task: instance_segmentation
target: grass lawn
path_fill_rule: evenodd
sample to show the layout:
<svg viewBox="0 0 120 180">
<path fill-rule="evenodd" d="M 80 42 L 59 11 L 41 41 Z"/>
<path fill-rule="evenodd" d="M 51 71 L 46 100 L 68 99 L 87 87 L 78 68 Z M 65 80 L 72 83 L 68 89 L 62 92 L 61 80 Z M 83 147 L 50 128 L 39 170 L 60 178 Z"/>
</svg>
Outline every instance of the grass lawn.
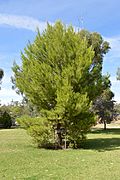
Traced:
<svg viewBox="0 0 120 180">
<path fill-rule="evenodd" d="M 19 179 L 34 180 L 49 180 L 47 179 L 56 180 L 120 180 L 120 128 L 114 128 L 114 129 L 110 129 L 105 132 L 105 131 L 97 129 L 96 131 L 95 129 L 88 135 L 88 139 L 85 145 L 85 149 L 75 150 L 49 150 L 39 149 L 35 147 L 32 143 L 30 138 L 24 130 L 20 129 L 0 130 L 0 180 L 12 180 L 16 179 L 21 180 Z"/>
</svg>

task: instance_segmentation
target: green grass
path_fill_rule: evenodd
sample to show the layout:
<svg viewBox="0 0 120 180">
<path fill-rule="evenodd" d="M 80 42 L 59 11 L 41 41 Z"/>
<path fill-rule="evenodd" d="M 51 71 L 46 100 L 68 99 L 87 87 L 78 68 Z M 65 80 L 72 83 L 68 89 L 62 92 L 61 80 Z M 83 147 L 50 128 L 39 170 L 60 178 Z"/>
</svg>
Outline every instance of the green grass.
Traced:
<svg viewBox="0 0 120 180">
<path fill-rule="evenodd" d="M 106 131 L 95 129 L 88 135 L 88 139 L 84 146 L 85 146 L 85 149 L 73 150 L 46 150 L 37 148 L 33 145 L 31 140 L 24 130 L 18 129 L 4 130 L 0 130 L 0 180 L 12 180 L 16 179 L 21 180 L 19 179 L 34 180 L 49 180 L 47 179 L 56 180 L 120 180 L 120 129 L 116 128 L 117 129 L 110 129 Z"/>
</svg>

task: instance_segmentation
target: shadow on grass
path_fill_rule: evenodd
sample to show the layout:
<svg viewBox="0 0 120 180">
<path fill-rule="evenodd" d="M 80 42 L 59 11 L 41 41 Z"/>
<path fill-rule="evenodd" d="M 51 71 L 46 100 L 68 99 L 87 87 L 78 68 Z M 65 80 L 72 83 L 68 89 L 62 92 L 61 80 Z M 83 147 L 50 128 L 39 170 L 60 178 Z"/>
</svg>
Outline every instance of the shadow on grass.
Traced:
<svg viewBox="0 0 120 180">
<path fill-rule="evenodd" d="M 100 138 L 96 139 L 88 139 L 84 144 L 84 149 L 88 149 L 102 151 L 119 150 L 118 149 L 120 150 L 120 138 Z"/>
<path fill-rule="evenodd" d="M 104 138 L 88 139 L 87 140 L 84 144 L 84 149 L 88 149 L 100 151 L 100 152 L 103 151 L 119 150 L 120 150 L 120 139 L 119 137 L 115 137 L 114 139 L 114 137 L 106 138 L 102 137 Z M 90 133 L 95 135 L 96 133 L 96 135 L 100 134 L 109 135 L 107 134 L 116 135 L 114 134 L 118 135 L 116 134 L 120 135 L 120 128 L 112 128 L 110 129 L 105 130 L 99 129 L 93 129 Z"/>
<path fill-rule="evenodd" d="M 120 135 L 120 128 L 110 128 L 105 130 L 103 129 L 99 129 L 93 128 L 90 133 L 95 134 L 116 134 Z"/>
<path fill-rule="evenodd" d="M 82 149 L 95 150 L 100 152 L 107 151 L 120 150 L 120 128 L 113 128 L 105 130 L 103 129 L 97 129 L 93 128 L 89 134 L 92 134 L 93 139 L 89 139 L 89 138 L 83 143 L 81 147 Z M 46 147 L 39 147 L 40 148 L 42 148 L 48 150 L 59 150 L 62 148 L 55 148 L 55 147 L 52 143 L 51 147 L 49 143 L 48 147 L 44 146 Z M 103 135 L 103 137 L 101 138 L 99 138 L 99 135 Z M 38 146 L 35 146 L 33 147 L 38 149 L 38 148 Z M 114 137 L 114 135 L 118 135 L 118 137 Z M 109 136 L 108 137 L 107 139 L 107 134 L 108 135 L 111 135 Z"/>
</svg>

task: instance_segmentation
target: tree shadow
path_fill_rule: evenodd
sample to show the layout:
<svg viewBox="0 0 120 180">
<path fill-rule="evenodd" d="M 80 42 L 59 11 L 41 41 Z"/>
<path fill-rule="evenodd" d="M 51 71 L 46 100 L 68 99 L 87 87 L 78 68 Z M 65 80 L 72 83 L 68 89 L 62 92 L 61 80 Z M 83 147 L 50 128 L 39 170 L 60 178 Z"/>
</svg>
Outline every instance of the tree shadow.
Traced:
<svg viewBox="0 0 120 180">
<path fill-rule="evenodd" d="M 100 128 L 100 129 L 93 128 L 90 132 L 90 133 L 95 134 L 115 134 L 118 135 L 116 134 L 120 135 L 120 128 L 110 128 L 105 130 Z"/>
<path fill-rule="evenodd" d="M 85 143 L 84 144 L 84 149 L 88 149 L 100 151 L 100 152 L 103 151 L 119 150 L 120 150 L 120 138 L 118 137 L 103 138 L 105 137 L 101 138 L 91 139 L 87 139 Z M 109 135 L 107 134 L 116 135 L 114 134 L 118 135 L 116 134 L 120 135 L 120 128 L 110 128 L 112 129 L 103 130 L 101 129 L 93 130 L 89 133 L 92 134 L 104 134 Z"/>
<path fill-rule="evenodd" d="M 84 144 L 84 149 L 88 149 L 100 151 L 105 151 L 116 150 L 120 150 L 120 138 L 100 138 L 96 139 L 88 139 Z"/>
</svg>

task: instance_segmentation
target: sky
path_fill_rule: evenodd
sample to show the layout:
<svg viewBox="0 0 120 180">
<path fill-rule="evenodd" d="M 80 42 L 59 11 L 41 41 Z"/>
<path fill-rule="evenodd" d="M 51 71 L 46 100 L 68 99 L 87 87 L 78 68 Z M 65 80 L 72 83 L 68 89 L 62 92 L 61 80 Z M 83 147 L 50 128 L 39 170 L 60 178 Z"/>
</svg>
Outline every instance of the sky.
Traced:
<svg viewBox="0 0 120 180">
<path fill-rule="evenodd" d="M 0 95 L 1 104 L 9 104 L 12 100 L 16 101 L 20 101 L 22 99 L 12 88 L 11 78 L 12 74 L 12 67 L 15 60 L 20 66 L 21 62 L 20 54 L 22 50 L 23 51 L 29 41 L 32 42 L 34 41 L 36 34 L 36 28 L 38 27 L 42 33 L 46 27 L 47 22 L 54 24 L 57 20 L 61 20 L 64 24 L 71 24 L 76 27 L 84 28 L 92 32 L 97 32 L 101 34 L 104 39 L 110 43 L 111 49 L 108 54 L 104 57 L 103 66 L 103 74 L 109 73 L 112 85 L 111 88 L 115 95 L 114 99 L 120 104 L 120 82 L 116 80 L 116 76 L 117 68 L 120 67 L 120 8 L 120 0 L 58 0 L 22 0 L 18 1 L 12 0 L 0 0 L 0 66 L 4 71 L 4 75 L 1 86 Z"/>
</svg>

